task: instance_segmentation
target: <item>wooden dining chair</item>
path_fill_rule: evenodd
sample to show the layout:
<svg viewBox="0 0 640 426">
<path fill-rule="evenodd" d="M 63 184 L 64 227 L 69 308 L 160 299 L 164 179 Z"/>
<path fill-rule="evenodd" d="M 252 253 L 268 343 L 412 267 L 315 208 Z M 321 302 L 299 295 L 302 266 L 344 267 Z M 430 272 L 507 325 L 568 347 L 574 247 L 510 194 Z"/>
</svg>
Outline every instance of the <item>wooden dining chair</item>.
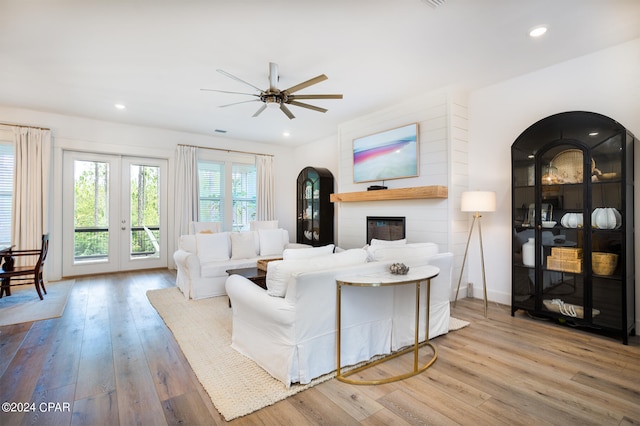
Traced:
<svg viewBox="0 0 640 426">
<path fill-rule="evenodd" d="M 49 241 L 49 235 L 45 233 L 42 237 L 42 244 L 40 249 L 26 250 L 12 250 L 5 256 L 5 260 L 0 269 L 0 299 L 4 294 L 11 296 L 10 287 L 20 285 L 34 284 L 39 297 L 42 301 L 43 298 L 42 291 L 46 294 L 43 277 L 43 270 L 48 251 Z M 37 261 L 33 264 L 16 266 L 14 264 L 14 258 L 24 256 L 30 256 L 37 257 Z"/>
</svg>

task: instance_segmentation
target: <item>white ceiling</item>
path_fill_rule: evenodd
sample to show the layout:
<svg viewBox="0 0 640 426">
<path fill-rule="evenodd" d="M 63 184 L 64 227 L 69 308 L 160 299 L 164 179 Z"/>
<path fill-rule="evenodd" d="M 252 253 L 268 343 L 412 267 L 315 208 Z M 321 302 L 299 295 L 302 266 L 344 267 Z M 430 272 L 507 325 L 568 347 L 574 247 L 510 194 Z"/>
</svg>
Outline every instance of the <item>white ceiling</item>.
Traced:
<svg viewBox="0 0 640 426">
<path fill-rule="evenodd" d="M 214 135 L 214 129 L 227 130 L 226 137 L 292 145 L 314 141 L 337 132 L 338 124 L 411 96 L 448 86 L 471 90 L 640 37 L 640 0 L 439 0 L 444 4 L 434 8 L 425 0 L 96 0 L 0 0 L 0 104 L 147 126 Z M 290 120 L 279 110 L 265 110 L 258 118 L 251 117 L 261 104 L 254 102 L 223 108 L 217 106 L 252 99 L 246 96 L 199 91 L 203 88 L 248 92 L 252 89 L 215 71 L 220 68 L 260 87 L 268 88 L 268 62 L 279 63 L 281 90 L 323 73 L 330 78 L 298 93 L 344 93 L 344 100 L 305 101 L 330 110 L 324 114 L 292 106 L 296 119 Z M 540 39 L 528 38 L 528 30 L 539 24 L 549 25 L 549 32 Z M 115 110 L 114 103 L 126 104 L 126 111 Z M 292 134 L 286 139 L 283 130 Z"/>
</svg>

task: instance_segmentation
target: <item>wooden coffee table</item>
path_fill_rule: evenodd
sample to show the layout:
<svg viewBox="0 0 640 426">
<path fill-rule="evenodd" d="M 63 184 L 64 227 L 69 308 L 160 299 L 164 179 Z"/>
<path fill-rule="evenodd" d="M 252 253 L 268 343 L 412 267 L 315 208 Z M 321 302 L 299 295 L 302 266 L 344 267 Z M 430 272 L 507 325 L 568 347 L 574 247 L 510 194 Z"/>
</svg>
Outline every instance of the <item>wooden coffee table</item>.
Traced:
<svg viewBox="0 0 640 426">
<path fill-rule="evenodd" d="M 266 290 L 266 271 L 260 269 L 256 267 L 250 267 L 246 268 L 230 269 L 225 271 L 230 275 L 240 275 L 248 279 L 260 287 Z"/>
<path fill-rule="evenodd" d="M 266 271 L 263 270 L 256 267 L 249 267 L 247 268 L 230 269 L 225 271 L 230 275 L 240 275 L 246 278 L 251 281 L 255 284 L 264 289 L 266 289 Z M 229 297 L 229 307 L 231 307 L 231 301 Z"/>
</svg>

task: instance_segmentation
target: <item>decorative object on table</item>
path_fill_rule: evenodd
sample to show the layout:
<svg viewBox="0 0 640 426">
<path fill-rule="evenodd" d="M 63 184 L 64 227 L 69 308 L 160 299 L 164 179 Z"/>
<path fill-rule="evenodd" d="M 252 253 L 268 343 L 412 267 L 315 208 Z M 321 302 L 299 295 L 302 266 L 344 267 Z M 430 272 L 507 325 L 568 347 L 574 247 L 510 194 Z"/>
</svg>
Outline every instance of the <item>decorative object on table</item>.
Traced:
<svg viewBox="0 0 640 426">
<path fill-rule="evenodd" d="M 610 276 L 614 273 L 617 265 L 618 259 L 618 255 L 613 253 L 597 252 L 592 252 L 592 268 L 594 273 L 598 275 Z"/>
<path fill-rule="evenodd" d="M 567 213 L 561 217 L 561 225 L 566 228 L 583 228 L 583 213 Z"/>
<path fill-rule="evenodd" d="M 473 218 L 466 245 L 459 279 L 454 302 L 454 306 L 457 301 L 458 295 L 468 251 L 469 243 L 473 232 L 474 224 L 478 222 L 479 239 L 481 259 L 484 302 L 484 315 L 486 319 L 488 314 L 487 310 L 488 308 L 485 267 L 481 229 L 480 212 L 494 212 L 496 209 L 496 193 L 489 191 L 468 191 L 462 193 L 461 200 L 461 212 L 473 212 Z"/>
<path fill-rule="evenodd" d="M 399 275 L 405 275 L 409 272 L 409 267 L 402 263 L 394 263 L 389 266 L 389 269 L 392 274 Z"/>
<path fill-rule="evenodd" d="M 618 229 L 622 224 L 622 217 L 618 210 L 614 208 L 596 208 L 593 212 L 591 218 L 592 227 L 600 229 Z"/>
</svg>

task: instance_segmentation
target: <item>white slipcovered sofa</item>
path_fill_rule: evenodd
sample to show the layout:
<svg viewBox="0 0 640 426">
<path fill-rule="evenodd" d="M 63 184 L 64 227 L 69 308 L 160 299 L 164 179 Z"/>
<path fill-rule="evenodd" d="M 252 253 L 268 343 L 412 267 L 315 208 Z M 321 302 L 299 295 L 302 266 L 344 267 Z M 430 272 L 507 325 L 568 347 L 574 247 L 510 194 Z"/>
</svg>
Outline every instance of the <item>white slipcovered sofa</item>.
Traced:
<svg viewBox="0 0 640 426">
<path fill-rule="evenodd" d="M 282 257 L 283 249 L 301 246 L 289 242 L 289 234 L 287 230 L 276 228 L 242 232 L 204 232 L 180 236 L 179 248 L 173 256 L 177 269 L 176 285 L 187 298 L 197 299 L 225 295 L 225 282 L 228 276 L 225 270 L 241 268 L 255 267 L 259 259 Z"/>
<path fill-rule="evenodd" d="M 226 280 L 226 290 L 232 303 L 233 317 L 232 347 L 251 359 L 287 386 L 296 382 L 305 384 L 317 377 L 336 369 L 336 278 L 385 271 L 391 263 L 401 260 L 413 269 L 430 263 L 440 269 L 439 275 L 431 280 L 430 319 L 429 339 L 447 333 L 449 324 L 449 301 L 453 255 L 449 253 L 437 254 L 438 250 L 436 244 L 424 243 L 373 252 L 362 249 L 354 249 L 334 254 L 324 254 L 306 259 L 287 259 L 288 249 L 283 254 L 285 260 L 268 263 L 267 290 L 260 288 L 242 276 L 232 275 Z M 341 363 L 345 366 L 368 360 L 375 355 L 389 353 L 414 342 L 415 286 L 407 286 L 368 288 L 344 287 L 342 291 L 342 340 Z M 419 335 L 421 341 L 425 340 L 426 314 L 422 308 Z M 421 307 L 425 306 L 425 284 L 421 289 Z M 317 249 L 297 250 L 296 257 L 307 251 Z"/>
</svg>

